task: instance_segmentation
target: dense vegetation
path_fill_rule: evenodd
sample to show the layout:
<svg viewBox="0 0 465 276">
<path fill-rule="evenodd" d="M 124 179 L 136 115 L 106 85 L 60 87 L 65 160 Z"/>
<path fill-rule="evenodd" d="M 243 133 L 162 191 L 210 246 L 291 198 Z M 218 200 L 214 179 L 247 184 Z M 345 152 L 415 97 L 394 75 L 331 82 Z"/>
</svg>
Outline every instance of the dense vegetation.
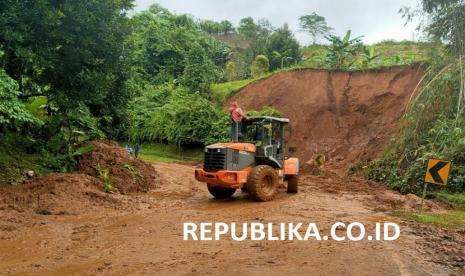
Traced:
<svg viewBox="0 0 465 276">
<path fill-rule="evenodd" d="M 431 64 L 405 115 L 403 131 L 386 151 L 383 157 L 369 166 L 368 177 L 388 184 L 392 187 L 404 192 L 419 192 L 422 186 L 425 164 L 428 158 L 440 158 L 453 161 L 453 168 L 451 178 L 447 189 L 454 192 L 465 191 L 465 116 L 464 112 L 465 72 L 464 47 L 463 40 L 465 20 L 465 4 L 461 1 L 441 1 L 423 0 L 418 10 L 402 9 L 408 19 L 414 16 L 426 16 L 432 19 L 427 25 L 421 26 L 433 41 L 442 41 L 447 45 L 443 50 L 429 53 Z"/>
<path fill-rule="evenodd" d="M 0 125 L 1 155 L 5 157 L 0 164 L 5 172 L 17 150 L 23 154 L 40 154 L 42 166 L 55 170 L 66 170 L 72 167 L 76 155 L 83 152 L 77 143 L 87 138 L 99 138 L 118 135 L 122 130 L 120 126 L 124 124 L 126 116 L 126 104 L 133 93 L 124 85 L 129 77 L 127 53 L 123 43 L 130 31 L 130 22 L 125 13 L 133 7 L 131 1 L 87 1 L 83 2 L 71 1 L 13 1 L 8 0 L 0 2 L 0 92 Z M 11 175 L 22 173 L 15 170 Z"/>
<path fill-rule="evenodd" d="M 226 36 L 237 31 L 228 21 L 217 23 L 197 20 L 188 15 L 174 14 L 158 5 L 151 6 L 149 10 L 128 16 L 127 12 L 133 8 L 133 0 L 77 1 L 6 1 L 0 3 L 0 145 L 0 166 L 2 170 L 2 182 L 8 182 L 21 176 L 25 169 L 33 169 L 38 172 L 45 171 L 67 171 L 73 169 L 77 157 L 91 149 L 82 146 L 87 139 L 107 138 L 147 142 L 163 142 L 183 147 L 196 146 L 228 139 L 228 117 L 221 104 L 212 104 L 210 89 L 211 84 L 227 79 L 226 70 L 228 61 L 231 80 L 238 77 L 233 59 L 243 55 L 251 59 L 246 70 L 247 74 L 261 75 L 269 71 L 270 64 L 268 57 L 252 54 L 258 53 L 287 51 L 288 47 L 287 39 L 291 40 L 290 48 L 297 55 L 299 46 L 286 26 L 275 34 L 269 25 L 259 25 L 247 18 L 243 20 L 238 30 L 254 43 L 254 51 L 234 52 L 231 47 L 211 35 L 220 33 Z M 273 37 L 274 45 L 265 47 L 263 35 Z"/>
</svg>

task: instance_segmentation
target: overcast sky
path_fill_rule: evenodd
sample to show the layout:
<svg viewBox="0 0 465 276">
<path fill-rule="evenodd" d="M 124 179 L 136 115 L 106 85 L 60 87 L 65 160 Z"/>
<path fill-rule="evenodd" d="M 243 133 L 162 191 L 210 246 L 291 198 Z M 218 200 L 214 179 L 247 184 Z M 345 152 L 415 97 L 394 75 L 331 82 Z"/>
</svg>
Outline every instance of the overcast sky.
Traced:
<svg viewBox="0 0 465 276">
<path fill-rule="evenodd" d="M 298 31 L 298 17 L 314 12 L 325 17 L 329 25 L 335 29 L 335 33 L 341 35 L 348 29 L 352 30 L 353 35 L 358 36 L 363 35 L 365 43 L 373 43 L 388 39 L 401 40 L 405 39 L 412 40 L 415 27 L 412 23 L 404 27 L 404 21 L 398 13 L 399 8 L 403 6 L 416 6 L 419 0 L 288 0 L 171 0 L 136 0 L 136 11 L 147 9 L 152 3 L 158 3 L 176 13 L 187 13 L 201 19 L 209 19 L 217 21 L 226 19 L 237 25 L 241 18 L 250 16 L 255 19 L 266 18 L 276 27 L 287 22 L 301 44 L 308 44 L 311 39 L 304 33 Z"/>
</svg>

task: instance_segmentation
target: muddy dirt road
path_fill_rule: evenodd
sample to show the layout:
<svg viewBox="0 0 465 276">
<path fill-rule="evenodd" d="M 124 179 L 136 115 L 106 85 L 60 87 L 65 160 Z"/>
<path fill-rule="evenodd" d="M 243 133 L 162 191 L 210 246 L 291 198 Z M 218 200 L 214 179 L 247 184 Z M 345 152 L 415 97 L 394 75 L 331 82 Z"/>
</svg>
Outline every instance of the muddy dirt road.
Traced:
<svg viewBox="0 0 465 276">
<path fill-rule="evenodd" d="M 398 203 L 395 193 L 387 191 L 382 187 L 359 180 L 342 179 L 335 175 L 323 176 L 302 176 L 299 195 L 288 195 L 283 191 L 275 201 L 264 203 L 251 202 L 245 194 L 238 192 L 232 200 L 221 201 L 213 200 L 204 186 L 194 180 L 192 173 L 193 167 L 187 164 L 154 164 L 167 181 L 161 187 L 142 195 L 132 195 L 125 208 L 96 210 L 82 213 L 44 216 L 36 215 L 34 224 L 14 231 L 1 231 L 0 274 L 90 274 L 207 275 L 285 275 L 294 274 L 337 275 L 446 275 L 463 273 L 461 260 L 457 259 L 463 252 L 448 252 L 447 248 L 459 249 L 465 244 L 454 244 L 455 240 L 448 239 L 449 244 L 442 244 L 429 237 L 449 234 L 405 222 L 389 215 L 389 203 L 377 201 L 377 195 L 384 193 Z M 187 221 L 198 222 L 316 222 L 322 232 L 327 232 L 335 221 L 349 222 L 358 221 L 366 224 L 369 229 L 374 223 L 387 221 L 399 223 L 401 229 L 400 239 L 394 241 L 362 241 L 358 242 L 314 241 L 249 241 L 237 242 L 229 240 L 213 241 L 183 241 L 182 223 Z"/>
</svg>

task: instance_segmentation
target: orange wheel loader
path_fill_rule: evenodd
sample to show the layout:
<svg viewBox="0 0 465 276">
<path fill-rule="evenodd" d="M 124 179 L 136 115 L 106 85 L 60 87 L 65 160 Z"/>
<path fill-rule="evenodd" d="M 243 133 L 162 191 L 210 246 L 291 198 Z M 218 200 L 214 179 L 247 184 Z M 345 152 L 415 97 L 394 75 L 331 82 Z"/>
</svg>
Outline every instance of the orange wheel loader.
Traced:
<svg viewBox="0 0 465 276">
<path fill-rule="evenodd" d="M 287 193 L 297 193 L 298 189 L 299 160 L 295 158 L 289 158 L 284 156 L 284 135 L 285 129 L 289 124 L 289 119 L 262 116 L 260 117 L 251 117 L 243 121 L 241 134 L 237 143 L 219 143 L 205 147 L 204 166 L 195 170 L 195 177 L 198 181 L 207 183 L 208 191 L 216 198 L 230 198 L 238 188 L 250 194 L 255 201 L 271 201 L 275 196 L 281 182 L 287 181 Z"/>
</svg>

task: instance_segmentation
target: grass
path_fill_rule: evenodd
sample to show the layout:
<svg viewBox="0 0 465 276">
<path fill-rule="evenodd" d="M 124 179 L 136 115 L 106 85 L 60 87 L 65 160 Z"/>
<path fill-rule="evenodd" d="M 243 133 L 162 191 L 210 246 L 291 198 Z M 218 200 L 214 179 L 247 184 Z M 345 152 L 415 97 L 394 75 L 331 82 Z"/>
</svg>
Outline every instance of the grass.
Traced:
<svg viewBox="0 0 465 276">
<path fill-rule="evenodd" d="M 465 211 L 459 210 L 455 210 L 442 214 L 421 213 L 402 212 L 398 212 L 393 215 L 409 220 L 427 224 L 431 224 L 445 227 L 450 228 L 461 228 L 465 227 Z"/>
<path fill-rule="evenodd" d="M 183 161 L 197 161 L 202 160 L 203 156 L 203 149 L 181 149 L 174 145 L 158 144 L 143 144 L 140 152 L 139 156 L 142 160 L 151 161 L 158 161 L 172 163 L 170 162 Z"/>
<path fill-rule="evenodd" d="M 458 208 L 465 211 L 465 193 L 450 194 L 450 193 L 443 192 L 439 192 L 435 195 L 439 198 L 448 201 L 452 203 Z"/>
<path fill-rule="evenodd" d="M 226 82 L 225 83 L 213 84 L 210 89 L 211 94 L 214 102 L 218 103 L 222 103 L 229 97 L 237 91 L 254 81 L 254 79 L 248 79 L 244 80 L 241 80 Z"/>
<path fill-rule="evenodd" d="M 210 88 L 210 92 L 212 97 L 212 101 L 219 106 L 223 105 L 227 99 L 244 87 L 256 81 L 265 79 L 277 74 L 284 72 L 308 69 L 308 68 L 298 64 L 291 67 L 286 67 L 275 71 L 269 72 L 258 77 L 249 79 L 241 80 L 237 80 L 228 82 L 213 84 Z"/>
<path fill-rule="evenodd" d="M 465 194 L 452 194 L 445 192 L 439 192 L 434 195 L 443 200 L 453 203 L 457 208 L 456 210 L 450 211 L 444 214 L 419 213 L 405 212 L 397 212 L 393 214 L 405 219 L 422 223 L 436 225 L 451 228 L 461 228 L 465 227 Z"/>
</svg>

